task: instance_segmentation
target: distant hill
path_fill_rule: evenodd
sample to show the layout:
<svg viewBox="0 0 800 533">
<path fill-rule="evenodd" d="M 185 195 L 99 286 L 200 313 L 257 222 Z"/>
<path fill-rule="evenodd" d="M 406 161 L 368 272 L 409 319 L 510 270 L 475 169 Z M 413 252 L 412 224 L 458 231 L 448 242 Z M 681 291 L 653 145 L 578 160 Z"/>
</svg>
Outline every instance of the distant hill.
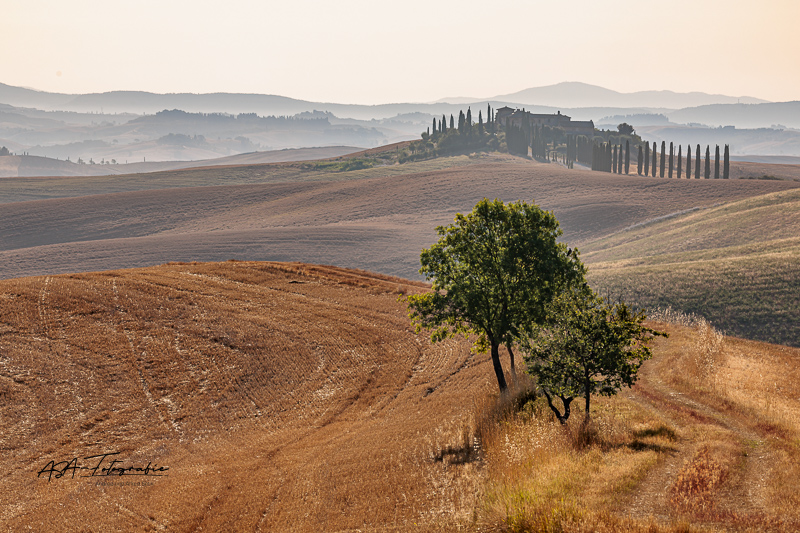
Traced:
<svg viewBox="0 0 800 533">
<path fill-rule="evenodd" d="M 548 86 L 531 88 L 509 94 L 496 96 L 491 100 L 499 100 L 539 105 L 571 107 L 634 107 L 678 109 L 709 104 L 734 104 L 738 102 L 747 103 L 761 103 L 766 101 L 748 96 L 736 97 L 698 92 L 680 93 L 669 91 L 641 91 L 629 93 L 623 93 L 597 86 L 578 82 L 566 82 Z"/>
<path fill-rule="evenodd" d="M 81 164 L 44 157 L 30 156 L 8 156 L 0 157 L 0 178 L 17 177 L 66 176 L 101 176 L 174 170 L 204 167 L 246 165 L 326 159 L 359 152 L 360 148 L 345 146 L 333 147 L 307 148 L 253 152 L 218 158 L 192 161 L 169 161 L 143 162 L 124 164 Z"/>
</svg>

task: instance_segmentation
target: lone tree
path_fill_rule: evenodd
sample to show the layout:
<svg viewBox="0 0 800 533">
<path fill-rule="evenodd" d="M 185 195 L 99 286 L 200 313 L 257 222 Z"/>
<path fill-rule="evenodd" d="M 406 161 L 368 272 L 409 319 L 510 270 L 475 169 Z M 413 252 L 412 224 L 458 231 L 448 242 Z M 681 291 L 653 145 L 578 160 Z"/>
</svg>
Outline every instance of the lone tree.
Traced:
<svg viewBox="0 0 800 533">
<path fill-rule="evenodd" d="M 618 132 L 622 135 L 630 136 L 634 134 L 634 127 L 626 123 L 622 123 L 618 125 Z"/>
<path fill-rule="evenodd" d="M 456 335 L 476 335 L 475 348 L 482 351 L 489 348 L 500 392 L 506 392 L 507 386 L 499 355 L 499 347 L 504 344 L 510 352 L 512 375 L 515 369 L 512 345 L 523 325 L 543 324 L 546 318 L 546 308 L 561 292 L 586 288 L 585 268 L 578 258 L 578 252 L 557 241 L 562 231 L 554 215 L 538 207 L 521 201 L 505 205 L 502 201 L 482 199 L 468 215 L 458 213 L 453 224 L 436 228 L 440 241 L 421 252 L 421 273 L 432 282 L 432 291 L 408 296 L 409 315 L 418 332 L 424 329 L 431 331 L 431 339 L 435 342 Z"/>
<path fill-rule="evenodd" d="M 590 418 L 590 399 L 592 394 L 607 396 L 614 395 L 624 386 L 632 386 L 636 381 L 638 371 L 644 361 L 652 357 L 648 342 L 655 336 L 667 335 L 644 326 L 645 315 L 643 311 L 634 312 L 624 303 L 612 304 L 588 291 L 561 294 L 549 308 L 549 322 L 545 327 L 531 328 L 521 341 L 528 373 L 536 377 L 538 386 L 545 396 L 549 406 L 561 423 L 565 424 L 570 415 L 570 404 L 577 396 L 585 398 L 585 417 Z M 563 411 L 554 404 L 553 397 L 560 398 Z"/>
</svg>

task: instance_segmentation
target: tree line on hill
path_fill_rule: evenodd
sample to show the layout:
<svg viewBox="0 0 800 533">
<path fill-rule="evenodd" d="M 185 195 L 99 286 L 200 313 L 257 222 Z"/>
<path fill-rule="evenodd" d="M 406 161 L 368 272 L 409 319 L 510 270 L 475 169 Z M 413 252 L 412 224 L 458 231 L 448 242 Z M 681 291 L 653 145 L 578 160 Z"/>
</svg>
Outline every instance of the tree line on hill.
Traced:
<svg viewBox="0 0 800 533">
<path fill-rule="evenodd" d="M 531 124 L 527 114 L 519 125 L 510 123 L 503 127 L 495 120 L 494 110 L 488 104 L 485 122 L 479 110 L 477 123 L 473 122 L 471 107 L 465 113 L 460 110 L 457 121 L 454 115 L 433 118 L 431 127 L 422 134 L 422 139 L 411 143 L 398 157 L 399 163 L 475 151 L 500 151 L 548 162 L 558 161 L 572 169 L 576 161 L 594 170 L 629 175 L 632 160 L 631 147 L 636 147 L 637 175 L 682 178 L 685 169 L 686 179 L 692 178 L 692 159 L 691 146 L 687 147 L 685 168 L 682 144 L 677 147 L 670 141 L 668 156 L 666 152 L 666 141 L 662 141 L 660 158 L 657 143 L 644 142 L 631 125 L 624 123 L 618 125 L 617 130 L 595 130 L 592 137 L 567 133 L 563 128 Z M 720 165 L 720 149 L 717 144 L 714 162 L 714 179 L 728 179 L 730 170 L 729 145 L 724 145 L 724 162 Z M 694 178 L 711 179 L 710 144 L 706 148 L 704 172 L 701 172 L 700 144 L 696 148 Z"/>
<path fill-rule="evenodd" d="M 506 144 L 503 132 L 498 132 L 494 118 L 494 111 L 489 104 L 485 122 L 482 111 L 478 111 L 478 121 L 474 122 L 470 106 L 466 112 L 460 110 L 457 121 L 452 113 L 448 119 L 445 114 L 440 118 L 433 118 L 431 127 L 422 133 L 421 140 L 412 142 L 397 158 L 400 163 L 425 159 L 441 156 L 454 155 L 467 152 L 506 150 Z"/>
</svg>

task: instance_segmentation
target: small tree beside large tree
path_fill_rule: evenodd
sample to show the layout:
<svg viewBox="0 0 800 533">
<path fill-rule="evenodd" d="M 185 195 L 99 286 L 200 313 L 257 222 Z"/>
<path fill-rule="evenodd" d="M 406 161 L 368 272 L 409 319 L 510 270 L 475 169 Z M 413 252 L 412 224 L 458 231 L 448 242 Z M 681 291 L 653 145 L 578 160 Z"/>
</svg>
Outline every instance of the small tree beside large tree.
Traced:
<svg viewBox="0 0 800 533">
<path fill-rule="evenodd" d="M 586 418 L 590 418 L 590 399 L 593 394 L 608 396 L 616 394 L 622 387 L 630 387 L 635 383 L 640 366 L 652 356 L 649 344 L 653 337 L 667 335 L 642 325 L 646 317 L 644 311 L 633 311 L 623 302 L 613 304 L 588 292 L 562 293 L 548 309 L 548 324 L 544 327 L 531 327 L 521 341 L 528 372 L 536 378 L 538 387 L 547 399 L 548 405 L 561 423 L 565 425 L 570 415 L 570 405 L 575 398 L 584 397 Z M 555 397 L 561 400 L 560 408 L 554 402 Z"/>
</svg>

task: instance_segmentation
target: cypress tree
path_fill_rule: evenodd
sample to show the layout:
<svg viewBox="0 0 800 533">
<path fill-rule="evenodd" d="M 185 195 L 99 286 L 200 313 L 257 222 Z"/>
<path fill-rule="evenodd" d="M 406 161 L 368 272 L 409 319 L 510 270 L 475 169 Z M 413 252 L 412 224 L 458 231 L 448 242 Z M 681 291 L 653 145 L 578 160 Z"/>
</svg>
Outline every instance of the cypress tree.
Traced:
<svg viewBox="0 0 800 533">
<path fill-rule="evenodd" d="M 719 147 L 720 146 L 716 145 L 715 155 L 714 178 L 719 180 L 720 176 L 720 152 Z"/>
<path fill-rule="evenodd" d="M 437 129 L 436 118 L 433 118 L 432 131 L 434 135 L 437 133 Z"/>
<path fill-rule="evenodd" d="M 701 170 L 701 157 L 700 146 L 698 143 L 696 148 L 695 167 L 695 179 L 700 179 L 701 177 L 700 168 Z"/>
<path fill-rule="evenodd" d="M 708 144 L 707 146 L 705 162 L 705 179 L 710 179 L 710 147 Z"/>
<path fill-rule="evenodd" d="M 729 172 L 730 168 L 729 159 L 729 145 L 725 145 L 724 152 L 724 157 L 723 178 L 725 179 L 729 179 Z"/>
<path fill-rule="evenodd" d="M 665 141 L 662 141 L 661 148 L 660 171 L 660 178 L 664 178 L 665 173 L 666 161 L 666 145 Z"/>
<path fill-rule="evenodd" d="M 447 123 L 446 116 L 443 114 L 440 124 L 440 130 L 441 132 L 445 132 L 447 129 Z"/>
<path fill-rule="evenodd" d="M 687 159 L 686 175 L 687 179 L 691 179 L 692 173 L 692 152 L 691 147 L 689 144 L 687 147 L 687 152 L 686 161 Z"/>
<path fill-rule="evenodd" d="M 483 124 L 482 113 L 479 109 L 479 114 L 478 129 L 479 133 L 483 133 L 484 126 Z"/>
<path fill-rule="evenodd" d="M 637 161 L 637 175 L 641 176 L 642 174 L 643 158 L 643 152 L 641 144 L 639 146 L 638 144 Z"/>
<path fill-rule="evenodd" d="M 466 117 L 466 128 L 468 132 L 471 129 L 472 125 L 472 120 L 471 109 L 469 106 L 468 109 Z"/>
<path fill-rule="evenodd" d="M 673 176 L 674 162 L 674 149 L 673 142 L 671 142 L 670 144 L 669 161 L 668 176 L 671 180 Z"/>
<path fill-rule="evenodd" d="M 630 148 L 629 139 L 626 139 L 625 152 L 625 175 L 629 174 L 630 164 Z"/>
<path fill-rule="evenodd" d="M 451 113 L 449 127 L 451 130 L 455 128 L 454 116 Z"/>
<path fill-rule="evenodd" d="M 612 147 L 611 142 L 607 143 L 606 154 L 605 171 L 607 172 L 611 172 L 612 160 Z"/>
<path fill-rule="evenodd" d="M 677 179 L 681 179 L 682 171 L 682 145 L 679 145 L 678 149 L 677 162 Z"/>
<path fill-rule="evenodd" d="M 612 172 L 615 173 L 617 172 L 617 147 L 618 146 L 614 145 L 612 151 Z"/>
<path fill-rule="evenodd" d="M 655 141 L 653 142 L 652 157 L 652 175 L 653 177 L 657 177 L 657 145 Z"/>
<path fill-rule="evenodd" d="M 645 143 L 644 164 L 644 176 L 649 176 L 650 160 L 650 147 L 649 143 Z"/>
</svg>

